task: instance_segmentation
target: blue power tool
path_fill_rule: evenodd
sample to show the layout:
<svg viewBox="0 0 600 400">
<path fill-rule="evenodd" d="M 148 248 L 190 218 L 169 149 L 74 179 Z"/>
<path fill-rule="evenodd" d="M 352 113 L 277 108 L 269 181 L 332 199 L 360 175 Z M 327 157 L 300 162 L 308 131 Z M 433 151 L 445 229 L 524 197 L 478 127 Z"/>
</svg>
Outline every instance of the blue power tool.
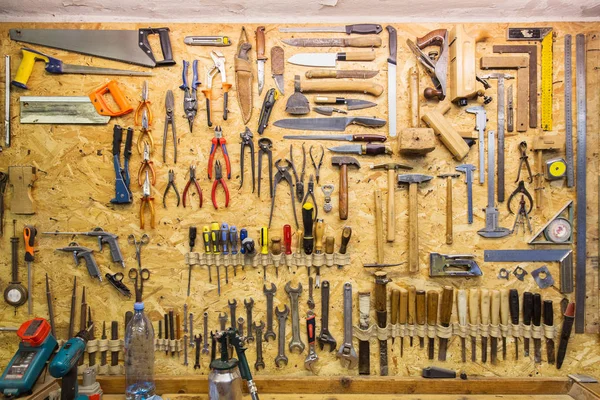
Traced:
<svg viewBox="0 0 600 400">
<path fill-rule="evenodd" d="M 44 368 L 57 346 L 57 341 L 51 334 L 51 328 L 49 323 L 43 318 L 36 318 L 22 324 L 16 334 L 22 339 L 18 350 L 9 363 L 6 369 L 0 378 L 0 392 L 6 397 L 15 397 L 31 392 L 33 387 L 44 369 Z"/>
</svg>

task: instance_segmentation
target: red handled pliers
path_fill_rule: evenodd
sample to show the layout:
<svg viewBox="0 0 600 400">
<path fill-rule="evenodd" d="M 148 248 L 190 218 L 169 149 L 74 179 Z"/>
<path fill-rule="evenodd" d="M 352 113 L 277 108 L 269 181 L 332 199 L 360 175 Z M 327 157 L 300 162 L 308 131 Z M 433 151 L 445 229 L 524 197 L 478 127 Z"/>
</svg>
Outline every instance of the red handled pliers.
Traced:
<svg viewBox="0 0 600 400">
<path fill-rule="evenodd" d="M 212 186 L 211 196 L 213 205 L 214 205 L 215 209 L 219 209 L 216 200 L 216 190 L 219 183 L 221 184 L 224 190 L 225 194 L 225 207 L 228 207 L 229 203 L 229 197 L 230 199 L 228 188 L 226 182 L 223 178 L 222 173 L 222 169 L 220 161 L 217 160 L 215 163 L 215 179 Z"/>
<path fill-rule="evenodd" d="M 197 168 L 193 165 L 191 165 L 189 171 L 189 179 L 184 189 L 183 194 L 183 205 L 184 209 L 186 207 L 186 203 L 188 190 L 191 184 L 193 183 L 196 189 L 199 196 L 199 206 L 201 209 L 203 201 L 202 191 L 196 179 L 195 173 Z"/>
<path fill-rule="evenodd" d="M 214 132 L 214 139 L 213 137 L 212 142 L 208 164 L 208 178 L 212 180 L 213 164 L 216 151 L 219 146 L 221 147 L 224 157 L 227 174 L 227 179 L 231 179 L 231 167 L 229 158 L 226 146 L 226 140 L 223 138 L 221 126 L 216 126 Z"/>
</svg>

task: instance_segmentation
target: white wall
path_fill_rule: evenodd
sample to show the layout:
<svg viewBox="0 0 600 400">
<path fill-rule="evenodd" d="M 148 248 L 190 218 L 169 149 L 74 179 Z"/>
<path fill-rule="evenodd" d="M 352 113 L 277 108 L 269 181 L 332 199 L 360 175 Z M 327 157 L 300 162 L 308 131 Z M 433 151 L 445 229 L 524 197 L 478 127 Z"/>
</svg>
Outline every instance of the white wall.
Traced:
<svg viewBox="0 0 600 400">
<path fill-rule="evenodd" d="M 373 22 L 491 21 L 596 21 L 600 21 L 600 2 L 596 0 L 530 0 L 526 1 L 510 0 L 424 0 L 418 1 L 372 0 L 226 0 L 221 2 L 204 0 L 143 0 L 139 1 L 129 0 L 0 0 L 0 22 L 22 21 L 57 22 L 154 21 L 192 22 L 196 21 L 217 22 L 295 22 L 316 23 L 332 21 Z"/>
</svg>

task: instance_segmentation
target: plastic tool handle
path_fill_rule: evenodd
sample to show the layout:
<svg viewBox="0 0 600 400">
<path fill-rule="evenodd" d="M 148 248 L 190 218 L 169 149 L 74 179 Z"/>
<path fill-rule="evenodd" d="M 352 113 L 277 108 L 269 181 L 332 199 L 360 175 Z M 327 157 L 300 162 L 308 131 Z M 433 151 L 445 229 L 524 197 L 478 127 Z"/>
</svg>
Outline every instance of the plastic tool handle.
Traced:
<svg viewBox="0 0 600 400">
<path fill-rule="evenodd" d="M 323 238 L 325 227 L 324 222 L 322 219 L 318 219 L 316 223 L 315 230 L 315 253 L 319 254 L 322 253 L 323 249 Z"/>
<path fill-rule="evenodd" d="M 408 289 L 408 318 L 407 322 L 411 325 L 415 323 L 416 311 L 416 287 L 414 286 L 409 286 Z"/>
<path fill-rule="evenodd" d="M 127 114 L 133 111 L 133 107 L 129 103 L 126 97 L 120 90 L 116 81 L 112 80 L 93 91 L 88 96 L 99 115 L 115 117 Z M 104 96 L 110 94 L 118 107 L 117 111 L 112 109 L 107 102 Z"/>
<path fill-rule="evenodd" d="M 467 324 L 467 295 L 466 290 L 457 290 L 457 306 L 458 318 L 459 324 L 463 326 Z"/>
<path fill-rule="evenodd" d="M 212 252 L 211 245 L 211 234 L 209 226 L 205 225 L 203 228 L 202 234 L 203 240 L 204 249 L 205 253 L 210 253 Z"/>
<path fill-rule="evenodd" d="M 302 212 L 304 232 L 303 241 L 303 248 L 306 255 L 312 254 L 314 241 L 313 232 L 313 208 L 314 208 L 312 203 L 305 203 Z"/>
<path fill-rule="evenodd" d="M 11 83 L 15 86 L 24 89 L 28 89 L 27 82 L 32 72 L 36 61 L 41 60 L 45 62 L 45 63 L 49 63 L 51 58 L 47 55 L 29 48 L 22 48 L 21 51 L 22 55 L 22 59 L 15 76 Z M 58 60 L 52 59 L 58 61 L 62 66 L 62 63 Z"/>
<path fill-rule="evenodd" d="M 113 129 L 113 141 L 112 154 L 115 155 L 120 155 L 120 151 L 122 142 L 122 136 L 123 130 L 121 126 L 119 125 L 115 125 Z"/>
<path fill-rule="evenodd" d="M 418 290 L 416 293 L 416 323 L 420 325 L 425 324 L 426 320 L 426 295 L 424 290 Z"/>
<path fill-rule="evenodd" d="M 292 232 L 291 227 L 289 224 L 285 224 L 283 228 L 284 247 L 284 251 L 286 255 L 288 255 L 292 254 Z"/>
<path fill-rule="evenodd" d="M 509 291 L 508 289 L 504 289 L 500 291 L 500 317 L 501 323 L 502 325 L 506 325 L 508 324 L 509 316 Z"/>
<path fill-rule="evenodd" d="M 399 291 L 400 298 L 399 301 L 399 321 L 397 321 L 401 324 L 406 324 L 407 322 L 408 306 L 408 292 L 405 288 L 400 288 Z"/>
<path fill-rule="evenodd" d="M 133 135 L 133 128 L 129 127 L 127 130 L 125 145 L 124 152 L 124 157 L 125 161 L 129 161 L 130 158 L 132 153 L 131 151 L 132 147 Z M 128 181 L 129 171 L 127 167 L 125 168 L 125 172 L 124 174 L 126 177 L 127 182 L 126 183 L 129 188 L 129 179 Z"/>
<path fill-rule="evenodd" d="M 306 319 L 308 344 L 310 345 L 314 345 L 315 343 L 316 337 L 315 328 L 316 326 L 315 315 L 310 312 Z"/>
<path fill-rule="evenodd" d="M 441 301 L 440 320 L 440 324 L 445 327 L 449 326 L 452 313 L 453 301 L 453 288 L 449 286 L 445 286 L 443 289 Z"/>
<path fill-rule="evenodd" d="M 90 277 L 100 279 L 98 280 L 102 281 L 102 279 L 99 268 L 93 255 L 92 251 L 86 251 L 78 253 L 77 258 L 83 258 L 86 264 L 86 267 L 90 276 Z"/>
<path fill-rule="evenodd" d="M 192 251 L 195 245 L 195 243 L 197 235 L 197 228 L 194 226 L 190 226 L 189 229 L 189 241 L 190 251 Z"/>
<path fill-rule="evenodd" d="M 500 291 L 496 290 L 492 290 L 491 295 L 491 324 L 493 325 L 497 325 L 499 324 L 500 302 Z"/>
<path fill-rule="evenodd" d="M 517 289 L 511 289 L 509 292 L 509 307 L 511 322 L 512 324 L 517 325 L 519 324 L 519 295 Z"/>
<path fill-rule="evenodd" d="M 480 310 L 481 316 L 481 322 L 484 326 L 485 325 L 489 324 L 490 304 L 490 293 L 488 289 L 481 289 Z"/>
<path fill-rule="evenodd" d="M 397 30 L 389 24 L 386 28 L 387 32 L 388 30 L 389 38 L 389 47 L 390 55 L 387 61 L 392 64 L 396 65 L 397 61 Z"/>
<path fill-rule="evenodd" d="M 257 54 L 257 60 L 266 60 L 267 58 L 265 55 L 265 27 L 263 26 L 259 26 L 256 31 Z"/>
<path fill-rule="evenodd" d="M 35 238 L 37 234 L 37 231 L 35 227 L 28 225 L 24 227 L 23 233 L 25 245 L 25 262 L 34 262 L 34 250 Z"/>
<path fill-rule="evenodd" d="M 532 322 L 534 326 L 540 326 L 541 324 L 541 313 L 542 311 L 541 306 L 542 308 L 541 295 L 537 293 L 533 295 L 533 303 L 532 318 Z"/>
<path fill-rule="evenodd" d="M 532 314 L 533 306 L 533 294 L 530 292 L 526 292 L 524 293 L 523 294 L 523 324 L 527 325 L 531 325 Z"/>
<path fill-rule="evenodd" d="M 345 25 L 346 34 L 379 34 L 382 30 L 382 26 L 378 24 L 356 24 L 352 25 Z"/>
<path fill-rule="evenodd" d="M 350 239 L 352 234 L 352 230 L 351 227 L 345 226 L 342 232 L 341 243 L 339 251 L 340 254 L 346 254 L 347 249 L 347 245 Z"/>
<path fill-rule="evenodd" d="M 268 246 L 268 228 L 263 226 L 260 230 L 260 238 L 261 250 L 261 254 L 267 254 L 269 253 Z"/>
<path fill-rule="evenodd" d="M 211 231 L 211 236 L 210 234 L 211 241 L 212 251 L 215 255 L 220 253 L 220 227 L 218 223 L 214 222 L 213 222 L 210 227 Z"/>
<path fill-rule="evenodd" d="M 427 324 L 432 326 L 437 324 L 437 316 L 438 308 L 439 292 L 431 290 L 427 292 Z"/>
<path fill-rule="evenodd" d="M 163 27 L 161 28 L 145 28 L 139 29 L 139 45 L 157 65 L 155 66 L 165 66 L 174 65 L 177 63 L 173 59 L 173 54 L 169 34 L 169 27 Z M 149 42 L 148 36 L 153 34 L 158 34 L 159 36 L 161 49 L 163 57 L 163 60 L 156 61 L 156 60 Z"/>
<path fill-rule="evenodd" d="M 392 325 L 396 324 L 398 320 L 398 313 L 400 298 L 400 291 L 397 289 L 393 289 L 391 293 L 391 312 L 390 321 Z"/>
<path fill-rule="evenodd" d="M 469 311 L 469 323 L 475 326 L 478 322 L 479 306 L 479 289 L 469 289 L 469 303 L 468 307 Z"/>
<path fill-rule="evenodd" d="M 548 326 L 552 326 L 553 324 L 553 304 L 552 300 L 544 300 L 543 305 L 543 318 L 544 324 Z"/>
</svg>

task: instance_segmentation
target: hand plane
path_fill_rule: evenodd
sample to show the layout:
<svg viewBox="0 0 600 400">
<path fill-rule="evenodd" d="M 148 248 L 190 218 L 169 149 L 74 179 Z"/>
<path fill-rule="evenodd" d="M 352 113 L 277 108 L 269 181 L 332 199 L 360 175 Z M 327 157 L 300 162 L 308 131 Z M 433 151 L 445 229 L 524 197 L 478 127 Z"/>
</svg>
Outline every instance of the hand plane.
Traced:
<svg viewBox="0 0 600 400">
<path fill-rule="evenodd" d="M 439 29 L 430 32 L 424 36 L 416 39 L 416 43 L 407 38 L 407 44 L 416 56 L 418 60 L 425 68 L 432 80 L 434 88 L 426 88 L 424 92 L 425 99 L 432 99 L 437 97 L 440 101 L 445 99 L 446 95 L 447 77 L 449 58 L 448 30 L 444 29 Z M 431 46 L 439 46 L 438 52 L 429 52 L 429 54 L 425 54 L 424 49 Z"/>
</svg>

